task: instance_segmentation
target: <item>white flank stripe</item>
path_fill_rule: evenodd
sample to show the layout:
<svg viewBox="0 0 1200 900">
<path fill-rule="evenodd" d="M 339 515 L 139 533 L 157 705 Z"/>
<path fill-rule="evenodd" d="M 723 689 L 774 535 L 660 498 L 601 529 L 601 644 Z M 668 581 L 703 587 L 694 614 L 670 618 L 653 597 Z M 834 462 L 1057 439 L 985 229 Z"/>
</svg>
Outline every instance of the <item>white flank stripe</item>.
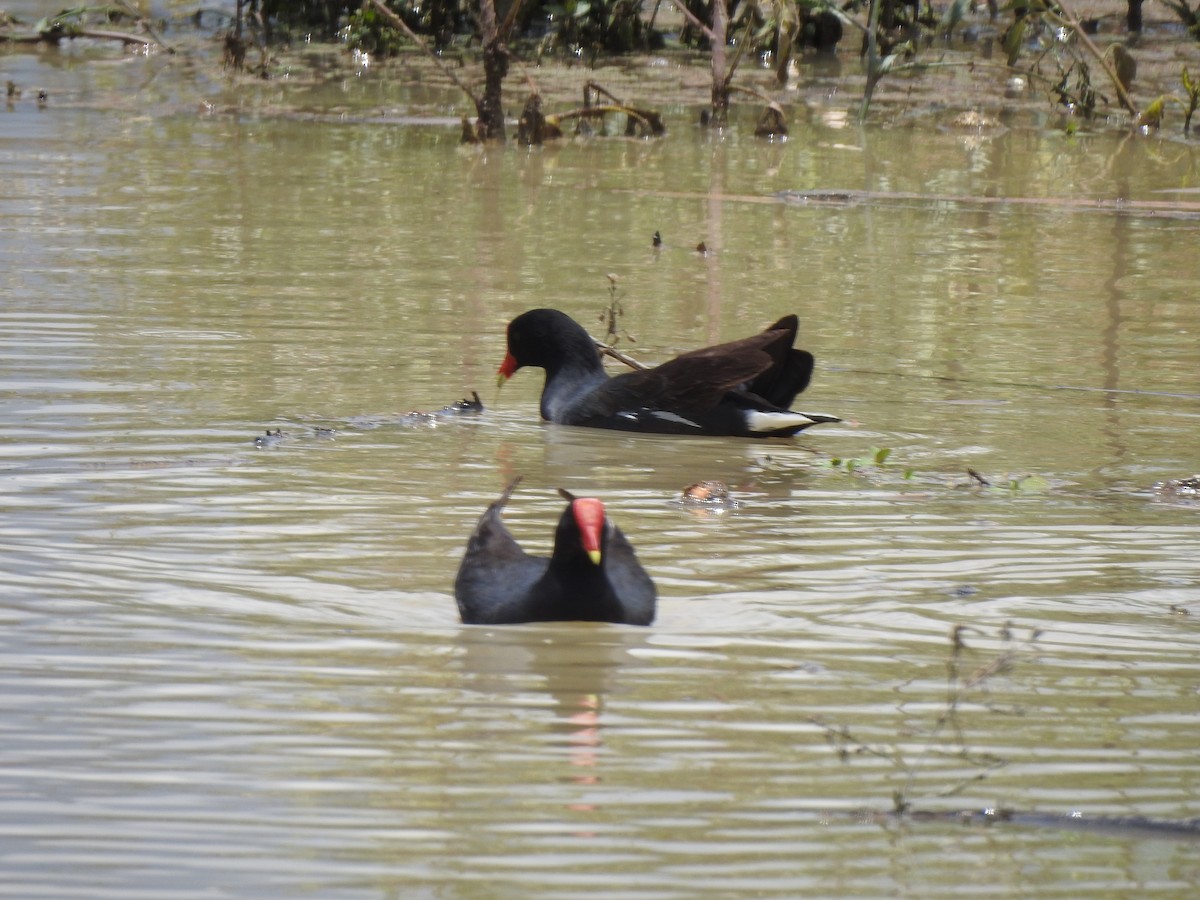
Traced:
<svg viewBox="0 0 1200 900">
<path fill-rule="evenodd" d="M 683 417 L 677 414 L 666 411 L 658 410 L 652 410 L 651 414 L 657 418 L 674 422 L 696 428 L 701 428 L 699 424 Z"/>
<path fill-rule="evenodd" d="M 753 432 L 765 433 L 787 428 L 813 424 L 814 420 L 807 415 L 795 412 L 771 412 L 747 411 L 745 415 L 747 428 Z"/>
</svg>

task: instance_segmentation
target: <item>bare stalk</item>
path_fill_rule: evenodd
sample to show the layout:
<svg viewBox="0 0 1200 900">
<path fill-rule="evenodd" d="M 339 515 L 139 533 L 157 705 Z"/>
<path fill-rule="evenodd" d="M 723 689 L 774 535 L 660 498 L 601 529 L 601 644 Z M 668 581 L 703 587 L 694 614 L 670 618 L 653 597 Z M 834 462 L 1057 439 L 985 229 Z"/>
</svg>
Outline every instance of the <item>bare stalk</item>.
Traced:
<svg viewBox="0 0 1200 900">
<path fill-rule="evenodd" d="M 478 109 L 479 105 L 479 100 L 469 87 L 461 81 L 453 72 L 400 17 L 393 12 L 380 0 L 366 0 L 389 24 L 405 33 L 435 64 L 444 75 L 455 85 L 462 90 Z"/>
<path fill-rule="evenodd" d="M 1072 29 L 1083 45 L 1105 72 L 1113 86 L 1119 102 L 1135 119 L 1139 115 L 1139 111 L 1107 56 L 1100 50 L 1083 29 L 1074 13 L 1065 6 L 1061 0 L 1057 0 L 1057 5 L 1062 15 L 1048 9 L 1045 14 L 1054 21 Z"/>
</svg>

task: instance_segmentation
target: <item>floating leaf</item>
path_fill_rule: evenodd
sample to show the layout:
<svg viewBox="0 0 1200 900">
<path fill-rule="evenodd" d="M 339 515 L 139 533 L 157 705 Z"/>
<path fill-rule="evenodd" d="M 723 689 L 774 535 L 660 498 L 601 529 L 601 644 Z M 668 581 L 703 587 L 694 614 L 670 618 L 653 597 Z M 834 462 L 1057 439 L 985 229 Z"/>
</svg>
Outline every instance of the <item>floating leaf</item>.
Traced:
<svg viewBox="0 0 1200 900">
<path fill-rule="evenodd" d="M 1050 484 L 1045 478 L 1035 475 L 1029 475 L 1019 478 L 1015 478 L 1010 481 L 1010 490 L 1015 493 L 1043 493 L 1049 490 Z"/>
</svg>

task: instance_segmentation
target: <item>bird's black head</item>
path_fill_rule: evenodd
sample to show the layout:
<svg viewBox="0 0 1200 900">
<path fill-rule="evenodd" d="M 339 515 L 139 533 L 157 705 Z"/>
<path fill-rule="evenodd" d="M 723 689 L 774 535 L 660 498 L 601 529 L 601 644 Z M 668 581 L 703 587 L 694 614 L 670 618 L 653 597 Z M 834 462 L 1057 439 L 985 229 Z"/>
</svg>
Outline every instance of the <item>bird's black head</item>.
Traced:
<svg viewBox="0 0 1200 900">
<path fill-rule="evenodd" d="M 595 360 L 599 366 L 599 355 L 594 343 L 583 327 L 564 313 L 554 309 L 542 308 L 528 311 L 510 321 L 507 332 L 507 355 L 498 372 L 502 380 L 507 379 L 517 370 L 526 366 L 538 367 L 553 371 L 569 360 Z"/>
</svg>

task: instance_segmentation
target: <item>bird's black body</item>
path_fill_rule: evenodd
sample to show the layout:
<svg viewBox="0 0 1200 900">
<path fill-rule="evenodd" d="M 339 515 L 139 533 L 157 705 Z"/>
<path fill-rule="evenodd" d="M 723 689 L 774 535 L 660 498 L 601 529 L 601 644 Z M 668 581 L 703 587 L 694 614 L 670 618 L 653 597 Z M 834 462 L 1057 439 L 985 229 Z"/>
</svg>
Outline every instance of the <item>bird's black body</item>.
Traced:
<svg viewBox="0 0 1200 900">
<path fill-rule="evenodd" d="M 794 412 L 787 407 L 808 385 L 815 365 L 811 353 L 792 347 L 799 327 L 796 316 L 786 316 L 758 335 L 682 354 L 657 367 L 610 377 L 605 371 L 594 341 L 580 325 L 559 310 L 536 308 L 517 317 L 508 326 L 508 353 L 499 373 L 506 378 L 523 366 L 541 367 L 547 372 L 540 404 L 542 418 L 559 424 L 656 433 L 719 435 L 749 437 L 790 436 L 818 422 L 840 421 L 835 417 Z"/>
</svg>

